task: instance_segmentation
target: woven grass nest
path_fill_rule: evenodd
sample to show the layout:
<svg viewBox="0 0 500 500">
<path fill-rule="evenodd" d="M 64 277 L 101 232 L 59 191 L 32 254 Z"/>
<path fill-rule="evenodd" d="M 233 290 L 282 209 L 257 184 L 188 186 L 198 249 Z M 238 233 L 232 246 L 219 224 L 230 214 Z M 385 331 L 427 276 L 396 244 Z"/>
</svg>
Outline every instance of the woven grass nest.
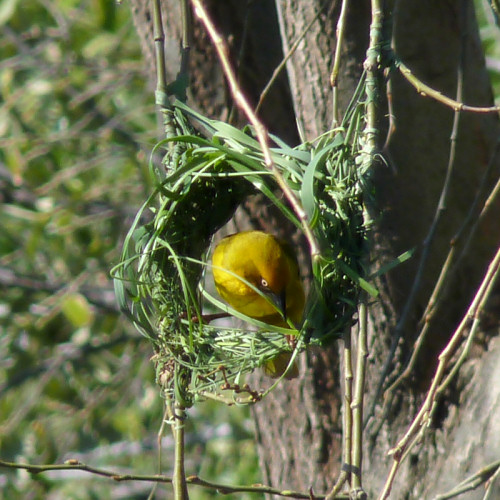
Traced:
<svg viewBox="0 0 500 500">
<path fill-rule="evenodd" d="M 204 307 L 226 312 L 229 307 L 203 288 L 204 275 L 211 273 L 208 253 L 213 234 L 229 220 L 240 203 L 250 194 L 260 192 L 279 208 L 287 218 L 301 229 L 301 223 L 280 195 L 274 175 L 265 166 L 262 148 L 249 129 L 239 130 L 225 123 L 205 118 L 177 100 L 170 108 L 164 110 L 170 130 L 169 136 L 157 145 L 156 150 L 165 152 L 161 167 L 149 167 L 156 188 L 140 209 L 126 238 L 120 263 L 113 270 L 116 294 L 121 307 L 153 345 L 157 379 L 165 396 L 188 408 L 202 398 L 219 398 L 226 401 L 253 402 L 262 397 L 244 384 L 244 375 L 279 354 L 292 349 L 284 336 L 286 331 L 248 319 L 258 330 L 217 327 L 204 321 Z M 371 291 L 362 264 L 365 254 L 367 227 L 364 214 L 364 202 L 369 194 L 370 187 L 360 159 L 363 146 L 361 131 L 364 124 L 364 105 L 355 97 L 341 125 L 312 142 L 292 148 L 273 136 L 271 148 L 272 158 L 279 173 L 301 203 L 321 253 L 312 259 L 313 281 L 295 351 L 299 352 L 310 344 L 323 345 L 339 337 L 352 323 L 361 287 Z M 203 135 L 192 127 L 194 121 L 203 131 Z M 244 315 L 229 311 L 244 320 Z"/>
</svg>

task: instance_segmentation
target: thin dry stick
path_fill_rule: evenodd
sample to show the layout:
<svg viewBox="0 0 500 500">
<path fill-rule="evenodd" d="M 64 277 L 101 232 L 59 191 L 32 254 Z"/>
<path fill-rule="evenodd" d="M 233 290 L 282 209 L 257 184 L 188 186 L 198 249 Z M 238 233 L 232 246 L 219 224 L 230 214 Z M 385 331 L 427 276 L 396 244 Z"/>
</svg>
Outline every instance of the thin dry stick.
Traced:
<svg viewBox="0 0 500 500">
<path fill-rule="evenodd" d="M 476 334 L 480 325 L 480 313 L 484 306 L 480 306 L 473 316 L 468 319 L 473 321 L 472 322 L 467 341 L 463 350 L 458 359 L 454 364 L 453 368 L 444 381 L 441 383 L 436 392 L 436 398 L 443 393 L 452 380 L 457 374 L 463 364 L 469 353 Z M 486 304 L 493 289 L 493 284 L 496 278 L 493 278 L 491 286 L 484 293 L 483 304 Z M 432 415 L 434 410 L 432 410 L 430 415 Z M 498 252 L 500 253 L 500 248 Z"/>
<path fill-rule="evenodd" d="M 161 0 L 153 0 L 153 26 L 155 50 L 156 64 L 157 80 L 155 94 L 155 101 L 164 116 L 165 133 L 168 137 L 172 137 L 176 135 L 175 125 L 174 125 L 171 114 L 169 113 L 170 105 L 168 98 L 164 43 L 164 35 L 161 11 Z M 168 147 L 172 155 L 175 153 L 175 142 L 169 142 Z"/>
<path fill-rule="evenodd" d="M 474 222 L 463 247 L 460 255 L 457 261 L 461 260 L 467 252 L 477 229 L 484 217 L 492 206 L 494 201 L 500 193 L 500 179 L 499 179 L 486 200 L 478 217 Z M 486 182 L 486 178 L 496 164 L 496 160 L 497 156 L 500 151 L 500 137 L 494 149 L 489 167 L 485 173 L 484 179 Z"/>
<path fill-rule="evenodd" d="M 495 495 L 498 490 L 496 486 L 495 487 L 495 482 L 499 480 L 500 478 L 500 467 L 498 467 L 496 471 L 491 478 L 490 478 L 486 480 L 486 492 L 483 498 L 483 500 L 494 500 L 493 495 Z"/>
<path fill-rule="evenodd" d="M 40 474 L 54 470 L 58 471 L 77 470 L 109 478 L 117 482 L 128 481 L 156 482 L 171 484 L 173 479 L 165 476 L 150 475 L 125 474 L 115 471 L 90 466 L 80 462 L 75 459 L 71 459 L 62 464 L 44 464 L 46 465 L 17 463 L 0 460 L 0 467 L 11 469 L 20 469 L 25 470 L 32 474 Z M 233 486 L 207 481 L 197 476 L 190 476 L 186 478 L 187 484 L 200 486 L 223 494 L 240 493 L 247 492 L 255 494 L 267 494 L 289 498 L 309 500 L 312 498 L 310 492 L 304 493 L 291 490 L 280 489 L 258 484 L 246 486 Z M 349 494 L 343 494 L 336 497 L 337 500 L 349 500 Z M 314 500 L 323 500 L 326 498 L 322 495 L 314 495 Z"/>
<path fill-rule="evenodd" d="M 490 174 L 496 164 L 496 158 L 500 151 L 500 138 L 496 144 L 482 178 L 478 192 L 462 225 L 450 242 L 450 249 L 442 268 L 439 276 L 420 322 L 424 324 L 415 342 L 410 360 L 404 371 L 386 392 L 392 392 L 404 379 L 410 375 L 417 360 L 421 348 L 425 339 L 433 317 L 437 311 L 437 307 L 452 276 L 456 274 L 459 269 L 459 264 L 465 256 L 475 233 L 480 223 L 496 198 L 500 192 L 500 179 L 491 191 L 475 221 L 471 225 L 459 255 L 456 257 L 458 250 L 458 242 L 462 237 L 464 232 L 477 208 L 478 203 L 486 186 Z"/>
<path fill-rule="evenodd" d="M 325 500 L 333 500 L 339 498 L 338 494 L 347 480 L 348 478 L 348 474 L 346 468 L 347 467 L 343 467 L 339 475 L 339 477 L 337 481 L 331 491 L 325 498 Z"/>
<path fill-rule="evenodd" d="M 161 424 L 157 436 L 157 450 L 158 470 L 158 474 L 161 475 L 162 471 L 162 455 L 161 453 L 162 449 L 161 444 L 166 424 L 171 418 L 171 406 L 166 402 Z M 153 488 L 152 488 L 147 500 L 153 500 L 159 483 L 154 483 Z"/>
<path fill-rule="evenodd" d="M 394 456 L 394 461 L 390 473 L 383 490 L 379 498 L 382 500 L 388 497 L 397 471 L 402 462 L 403 454 L 407 453 L 415 441 L 415 438 L 429 421 L 437 393 L 444 377 L 449 362 L 460 343 L 465 330 L 469 323 L 479 316 L 487 301 L 500 271 L 500 247 L 489 266 L 486 274 L 467 312 L 446 347 L 439 356 L 439 363 L 430 388 L 427 394 L 426 398 L 412 424 L 403 437 L 393 449 L 389 453 Z"/>
<path fill-rule="evenodd" d="M 494 188 L 486 201 L 480 214 L 479 219 L 480 219 L 486 214 L 493 204 L 493 203 L 496 198 L 500 193 L 500 177 Z M 499 140 L 497 148 L 497 153 L 500 146 L 500 142 Z"/>
<path fill-rule="evenodd" d="M 500 460 L 498 460 L 482 468 L 477 472 L 460 483 L 451 490 L 443 494 L 438 495 L 432 500 L 448 500 L 456 497 L 468 491 L 471 491 L 488 481 L 500 472 Z"/>
<path fill-rule="evenodd" d="M 395 173 L 395 168 L 394 168 L 390 153 L 389 146 L 390 141 L 396 130 L 395 116 L 394 112 L 394 108 L 393 89 L 392 91 L 393 84 L 392 80 L 388 77 L 389 71 L 388 69 L 385 70 L 387 81 L 386 88 L 387 110 L 388 125 L 387 132 L 384 144 L 382 147 L 388 166 L 392 166 L 393 173 Z"/>
<path fill-rule="evenodd" d="M 191 47 L 192 27 L 190 11 L 189 6 L 189 0 L 181 0 L 182 33 L 181 48 L 181 56 L 180 75 L 187 75 L 188 71 L 189 61 L 189 56 Z"/>
<path fill-rule="evenodd" d="M 164 40 L 164 36 L 161 13 L 161 0 L 154 0 L 153 9 L 153 24 L 155 48 L 157 80 L 157 93 L 162 92 L 167 93 L 167 82 L 165 61 Z"/>
<path fill-rule="evenodd" d="M 443 94 L 422 82 L 412 72 L 402 61 L 396 59 L 395 64 L 401 73 L 407 80 L 417 91 L 421 95 L 429 97 L 451 108 L 455 111 L 463 111 L 479 113 L 498 113 L 500 110 L 500 106 L 482 107 L 471 106 L 455 100 L 443 95 Z"/>
<path fill-rule="evenodd" d="M 353 384 L 352 353 L 352 346 L 351 331 L 349 330 L 346 334 L 344 342 L 344 359 L 345 381 L 344 410 L 344 432 L 345 436 L 344 445 L 344 461 L 343 468 L 347 469 L 348 474 L 350 473 L 352 465 L 352 406 Z"/>
<path fill-rule="evenodd" d="M 310 247 L 311 258 L 314 259 L 318 257 L 320 253 L 316 240 L 308 223 L 306 214 L 299 202 L 282 176 L 274 163 L 269 146 L 269 137 L 266 129 L 256 116 L 243 94 L 229 61 L 229 52 L 226 43 L 216 30 L 200 0 L 191 0 L 195 10 L 195 13 L 204 25 L 217 51 L 223 70 L 228 82 L 231 92 L 236 103 L 243 111 L 252 125 L 254 129 L 263 152 L 265 165 L 273 174 L 280 188 L 284 194 L 301 223 Z"/>
</svg>

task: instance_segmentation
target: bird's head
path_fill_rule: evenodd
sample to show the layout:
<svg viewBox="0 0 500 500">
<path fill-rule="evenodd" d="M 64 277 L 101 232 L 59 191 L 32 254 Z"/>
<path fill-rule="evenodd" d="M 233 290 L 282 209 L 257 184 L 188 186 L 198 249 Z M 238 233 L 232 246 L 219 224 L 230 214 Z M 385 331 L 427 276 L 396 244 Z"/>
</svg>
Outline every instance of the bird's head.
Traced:
<svg viewBox="0 0 500 500">
<path fill-rule="evenodd" d="M 286 312 L 287 304 L 286 289 L 289 278 L 289 268 L 285 259 L 281 251 L 274 250 L 267 255 L 261 255 L 259 259 L 254 259 L 256 270 L 256 274 L 253 281 L 255 285 L 276 307 L 286 322 L 287 316 Z"/>
</svg>

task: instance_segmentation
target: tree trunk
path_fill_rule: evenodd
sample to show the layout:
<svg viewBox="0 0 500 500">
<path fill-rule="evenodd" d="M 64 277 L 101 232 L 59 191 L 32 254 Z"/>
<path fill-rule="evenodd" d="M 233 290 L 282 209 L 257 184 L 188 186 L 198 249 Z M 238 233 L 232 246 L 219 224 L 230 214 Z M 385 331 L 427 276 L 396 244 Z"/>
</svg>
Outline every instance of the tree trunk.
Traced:
<svg viewBox="0 0 500 500">
<path fill-rule="evenodd" d="M 387 99 L 390 106 L 381 114 L 392 118 L 384 127 L 390 131 L 385 145 L 380 144 L 387 162 L 378 166 L 374 178 L 381 216 L 372 235 L 374 268 L 415 246 L 415 257 L 379 280 L 380 300 L 371 307 L 368 373 L 365 402 L 365 414 L 373 407 L 364 436 L 363 486 L 371 498 L 380 492 L 393 459 L 386 454 L 405 431 L 419 407 L 437 363 L 437 356 L 463 315 L 499 242 L 499 203 L 494 204 L 481 222 L 430 326 L 429 335 L 412 375 L 383 406 L 379 385 L 386 362 L 389 369 L 384 388 L 403 370 L 420 327 L 419 322 L 452 243 L 460 250 L 466 245 L 459 231 L 465 221 L 474 221 L 498 176 L 500 163 L 496 153 L 499 128 L 496 114 L 461 113 L 456 135 L 452 134 L 454 115 L 451 109 L 418 92 L 396 71 L 392 72 Z M 287 63 L 288 85 L 283 73 L 263 107 L 261 118 L 272 131 L 291 143 L 297 141 L 293 112 L 306 139 L 311 139 L 327 130 L 332 122 L 331 91 L 329 83 L 339 3 L 305 0 L 268 0 L 260 2 L 209 2 L 211 15 L 230 43 L 243 88 L 255 104 L 271 73 L 299 36 L 305 36 Z M 275 486 L 319 493 L 330 489 L 340 471 L 342 430 L 342 378 L 337 347 L 325 350 L 309 350 L 301 359 L 301 377 L 284 383 L 254 408 L 257 438 L 265 481 Z M 439 419 L 433 422 L 434 428 L 412 452 L 397 477 L 391 498 L 428 498 L 441 493 L 498 457 L 500 391 L 498 363 L 499 343 L 488 338 L 498 333 L 495 312 L 483 348 L 478 348 L 440 405 Z M 393 45 L 397 56 L 424 82 L 449 97 L 456 98 L 458 78 L 463 78 L 463 93 L 459 100 L 475 106 L 492 106 L 492 97 L 471 1 L 440 2 L 403 0 L 395 3 Z M 227 117 L 230 102 L 215 55 L 201 27 L 196 24 L 191 63 L 191 102 L 213 118 Z M 350 3 L 343 45 L 339 89 L 341 109 L 347 105 L 361 74 L 369 38 L 370 4 L 366 1 Z M 436 212 L 440 216 L 425 266 L 418 270 L 424 244 Z M 448 196 L 438 211 L 451 149 L 456 147 Z M 169 16 L 166 22 L 168 43 L 178 40 L 178 16 Z M 262 206 L 250 204 L 252 221 L 263 227 L 275 218 L 262 217 Z M 143 1 L 133 1 L 137 26 L 149 23 Z M 396 327 L 413 289 L 415 299 L 404 324 Z M 151 50 L 152 36 L 144 36 L 146 52 Z M 165 12 L 172 12 L 177 2 L 169 0 Z M 392 361 L 388 358 L 392 343 L 396 347 Z M 420 286 L 413 286 L 416 276 L 421 276 Z M 467 498 L 479 498 L 473 491 Z"/>
</svg>

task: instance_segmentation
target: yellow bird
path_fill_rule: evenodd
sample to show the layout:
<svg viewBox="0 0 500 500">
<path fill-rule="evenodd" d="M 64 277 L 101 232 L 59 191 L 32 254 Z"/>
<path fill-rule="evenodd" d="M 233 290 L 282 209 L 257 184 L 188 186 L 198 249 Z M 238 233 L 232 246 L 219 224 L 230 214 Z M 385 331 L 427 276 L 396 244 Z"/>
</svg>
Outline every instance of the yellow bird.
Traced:
<svg viewBox="0 0 500 500">
<path fill-rule="evenodd" d="M 295 326 L 299 327 L 302 320 L 305 300 L 304 290 L 300 278 L 297 260 L 291 247 L 285 242 L 270 234 L 260 231 L 247 231 L 225 237 L 215 248 L 212 259 L 214 280 L 217 291 L 234 309 L 248 316 L 271 325 L 289 328 L 287 321 L 289 318 Z M 279 377 L 286 369 L 290 357 L 290 353 L 284 353 L 266 363 L 264 369 L 267 374 L 273 377 Z M 292 378 L 298 375 L 297 366 L 292 366 L 286 378 Z M 245 281 L 251 284 L 254 288 L 250 287 Z"/>
</svg>

